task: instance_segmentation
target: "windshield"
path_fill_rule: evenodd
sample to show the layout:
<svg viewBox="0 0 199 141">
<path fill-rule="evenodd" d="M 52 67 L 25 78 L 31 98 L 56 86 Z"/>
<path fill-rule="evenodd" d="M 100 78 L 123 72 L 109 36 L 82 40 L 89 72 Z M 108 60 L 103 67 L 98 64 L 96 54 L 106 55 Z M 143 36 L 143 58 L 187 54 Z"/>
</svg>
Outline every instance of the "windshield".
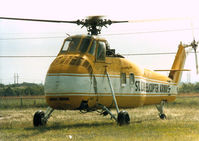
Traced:
<svg viewBox="0 0 199 141">
<path fill-rule="evenodd" d="M 82 40 L 84 41 L 81 42 L 81 45 L 79 49 L 80 52 L 85 53 L 87 50 L 92 40 L 90 38 L 86 38 Z"/>
<path fill-rule="evenodd" d="M 96 41 L 90 37 L 83 38 L 81 41 L 81 38 L 77 38 L 77 37 L 75 38 L 69 38 L 66 40 L 65 41 L 61 51 L 64 52 L 77 52 L 84 53 L 88 52 L 90 54 L 94 55 L 96 46 Z M 89 48 L 89 52 L 88 50 Z"/>
<path fill-rule="evenodd" d="M 71 52 L 77 51 L 76 50 L 80 42 L 80 38 L 71 38 L 73 39 L 66 40 L 62 49 L 62 51 L 66 51 Z"/>
</svg>

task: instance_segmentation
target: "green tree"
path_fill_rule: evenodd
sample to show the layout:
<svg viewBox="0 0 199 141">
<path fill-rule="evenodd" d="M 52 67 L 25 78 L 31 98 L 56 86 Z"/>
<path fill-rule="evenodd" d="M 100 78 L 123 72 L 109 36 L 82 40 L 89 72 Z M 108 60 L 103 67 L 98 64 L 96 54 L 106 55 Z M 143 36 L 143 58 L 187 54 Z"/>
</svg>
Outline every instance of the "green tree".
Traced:
<svg viewBox="0 0 199 141">
<path fill-rule="evenodd" d="M 11 87 L 8 87 L 4 90 L 3 95 L 4 96 L 15 96 L 15 92 L 13 91 Z"/>
</svg>

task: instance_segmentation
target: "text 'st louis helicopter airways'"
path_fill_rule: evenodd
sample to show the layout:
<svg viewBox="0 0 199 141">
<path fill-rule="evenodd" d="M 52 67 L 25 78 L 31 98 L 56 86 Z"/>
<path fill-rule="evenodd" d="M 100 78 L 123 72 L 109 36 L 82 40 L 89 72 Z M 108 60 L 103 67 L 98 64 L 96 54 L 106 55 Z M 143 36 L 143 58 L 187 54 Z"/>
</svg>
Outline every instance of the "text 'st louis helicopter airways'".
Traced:
<svg viewBox="0 0 199 141">
<path fill-rule="evenodd" d="M 39 19 L 26 19 L 18 18 L 0 17 L 0 19 L 15 20 L 20 20 L 42 22 L 69 23 L 77 24 L 87 28 L 88 34 L 86 35 L 76 35 L 67 37 L 64 41 L 59 53 L 50 66 L 47 73 L 45 81 L 45 94 L 46 100 L 49 106 L 45 112 L 41 111 L 37 111 L 34 115 L 33 120 L 33 125 L 36 126 L 45 125 L 50 116 L 55 109 L 60 110 L 79 110 L 82 112 L 87 112 L 101 110 L 102 115 L 110 115 L 119 125 L 128 124 L 130 123 L 130 118 L 127 111 L 120 111 L 119 108 L 133 108 L 145 105 L 156 105 L 161 119 L 165 119 L 166 117 L 163 108 L 165 102 L 171 102 L 176 99 L 177 91 L 177 87 L 180 81 L 181 77 L 183 71 L 189 71 L 183 67 L 186 59 L 186 54 L 185 49 L 188 47 L 192 47 L 196 53 L 198 42 L 194 41 L 189 45 L 184 45 L 180 43 L 171 70 L 158 70 L 161 71 L 169 71 L 169 75 L 165 76 L 156 72 L 146 69 L 142 69 L 137 65 L 120 55 L 115 53 L 115 49 L 111 49 L 106 39 L 96 36 L 101 33 L 101 28 L 116 23 L 124 23 L 130 21 L 113 21 L 104 19 L 100 16 L 93 16 L 83 20 L 71 21 L 43 20 Z M 117 116 L 110 111 L 110 108 L 116 108 Z M 198 64 L 196 63 L 197 71 L 198 69 Z M 196 60 L 197 62 L 197 54 L 196 56 Z"/>
</svg>

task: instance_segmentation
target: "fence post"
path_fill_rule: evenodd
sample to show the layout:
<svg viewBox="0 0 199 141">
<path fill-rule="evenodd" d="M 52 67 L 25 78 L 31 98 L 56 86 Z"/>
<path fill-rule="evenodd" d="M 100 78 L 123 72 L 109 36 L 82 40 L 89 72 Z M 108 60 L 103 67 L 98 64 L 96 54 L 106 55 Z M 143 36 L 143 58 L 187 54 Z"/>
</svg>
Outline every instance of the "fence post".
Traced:
<svg viewBox="0 0 199 141">
<path fill-rule="evenodd" d="M 35 107 L 36 103 L 36 100 L 34 98 L 34 102 L 33 104 Z"/>
<path fill-rule="evenodd" d="M 23 104 L 22 97 L 20 99 L 20 105 L 22 109 Z"/>
</svg>

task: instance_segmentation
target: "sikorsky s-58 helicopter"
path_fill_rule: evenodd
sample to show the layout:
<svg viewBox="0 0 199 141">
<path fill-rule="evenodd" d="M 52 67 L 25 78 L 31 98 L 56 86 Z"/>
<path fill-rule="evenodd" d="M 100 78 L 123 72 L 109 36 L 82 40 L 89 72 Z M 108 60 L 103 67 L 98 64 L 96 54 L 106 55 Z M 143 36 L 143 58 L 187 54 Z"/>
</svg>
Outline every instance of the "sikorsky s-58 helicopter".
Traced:
<svg viewBox="0 0 199 141">
<path fill-rule="evenodd" d="M 121 55 L 115 53 L 115 49 L 111 49 L 106 39 L 96 36 L 101 33 L 101 28 L 116 23 L 124 23 L 130 21 L 114 21 L 103 19 L 99 16 L 92 16 L 87 19 L 74 21 L 40 20 L 42 19 L 26 19 L 18 18 L 0 17 L 0 19 L 17 20 L 44 22 L 69 23 L 80 25 L 87 28 L 88 34 L 86 35 L 76 35 L 67 37 L 64 41 L 59 53 L 50 66 L 47 73 L 45 81 L 45 93 L 46 101 L 49 106 L 45 112 L 40 110 L 35 113 L 33 119 L 33 125 L 38 126 L 45 125 L 54 110 L 79 110 L 82 112 L 88 112 L 101 109 L 101 113 L 104 115 L 110 115 L 119 125 L 130 124 L 130 118 L 127 111 L 120 111 L 119 108 L 133 108 L 145 105 L 150 105 L 154 104 L 159 112 L 159 116 L 162 120 L 166 118 L 163 108 L 165 103 L 174 101 L 176 99 L 178 82 L 179 84 L 181 77 L 183 71 L 189 71 L 183 67 L 186 59 L 185 48 L 190 47 L 194 49 L 197 61 L 196 49 L 198 44 L 195 40 L 189 45 L 180 44 L 171 69 L 169 70 L 158 70 L 161 71 L 169 71 L 169 75 L 165 76 L 156 72 L 146 69 L 141 68 L 132 62 L 127 60 Z M 110 111 L 111 108 L 116 108 L 117 116 Z M 197 71 L 198 69 L 198 63 L 196 62 Z"/>
</svg>

